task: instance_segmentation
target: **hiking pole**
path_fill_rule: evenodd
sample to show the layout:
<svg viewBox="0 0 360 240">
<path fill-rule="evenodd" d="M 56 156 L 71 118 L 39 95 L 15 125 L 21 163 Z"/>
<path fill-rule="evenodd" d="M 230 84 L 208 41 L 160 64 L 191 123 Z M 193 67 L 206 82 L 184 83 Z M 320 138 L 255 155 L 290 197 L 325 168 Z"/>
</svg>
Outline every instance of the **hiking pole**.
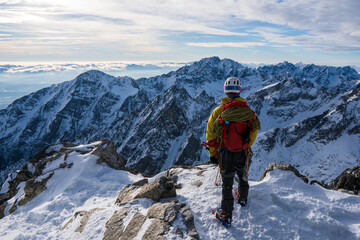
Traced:
<svg viewBox="0 0 360 240">
<path fill-rule="evenodd" d="M 208 151 L 210 148 L 211 147 L 218 148 L 218 154 L 220 155 L 218 161 L 218 169 L 217 174 L 215 180 L 215 186 L 217 186 L 217 187 L 221 185 L 222 180 L 220 175 L 222 162 L 222 153 L 220 151 L 219 144 L 214 141 L 209 142 L 211 143 L 203 142 L 202 140 L 201 145 L 204 146 Z"/>
<path fill-rule="evenodd" d="M 220 175 L 221 167 L 220 167 L 222 163 L 222 154 L 220 154 L 219 159 L 218 165 L 218 169 L 215 181 L 215 186 L 219 187 L 221 184 L 221 180 L 222 182 Z"/>
<path fill-rule="evenodd" d="M 217 174 L 215 181 L 215 186 L 219 187 L 221 185 L 222 179 L 220 175 L 222 166 L 222 160 L 223 154 L 225 150 L 224 148 L 219 148 L 218 151 L 219 159 L 218 164 L 219 166 Z"/>
</svg>

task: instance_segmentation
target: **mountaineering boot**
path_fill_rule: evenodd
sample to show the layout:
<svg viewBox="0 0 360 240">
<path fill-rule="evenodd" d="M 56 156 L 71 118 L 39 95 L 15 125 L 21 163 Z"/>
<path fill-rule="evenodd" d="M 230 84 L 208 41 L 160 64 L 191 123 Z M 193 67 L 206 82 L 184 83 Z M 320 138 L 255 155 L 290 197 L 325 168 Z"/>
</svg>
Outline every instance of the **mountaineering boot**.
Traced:
<svg viewBox="0 0 360 240">
<path fill-rule="evenodd" d="M 247 199 L 243 198 L 240 198 L 238 194 L 238 189 L 236 189 L 233 193 L 234 199 L 236 199 L 237 203 L 241 205 L 241 207 L 242 207 L 246 206 L 247 202 Z"/>
<path fill-rule="evenodd" d="M 238 200 L 238 204 L 242 205 L 240 206 L 242 207 L 246 206 L 247 202 L 248 201 L 244 200 L 236 199 Z"/>
<path fill-rule="evenodd" d="M 227 228 L 229 228 L 231 225 L 231 216 L 230 216 L 224 211 L 219 207 L 219 208 L 213 210 L 212 213 L 214 214 L 216 218 L 220 220 L 223 225 Z"/>
<path fill-rule="evenodd" d="M 236 189 L 233 193 L 234 199 L 236 199 L 237 203 L 241 205 L 243 208 L 247 203 L 247 199 L 240 199 L 238 195 L 238 189 Z"/>
</svg>

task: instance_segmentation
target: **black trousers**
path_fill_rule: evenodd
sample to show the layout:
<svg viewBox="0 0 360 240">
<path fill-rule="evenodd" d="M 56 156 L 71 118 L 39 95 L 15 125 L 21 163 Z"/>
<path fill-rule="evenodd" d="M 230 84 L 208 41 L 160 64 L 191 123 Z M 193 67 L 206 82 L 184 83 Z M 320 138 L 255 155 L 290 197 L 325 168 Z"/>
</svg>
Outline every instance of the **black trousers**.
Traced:
<svg viewBox="0 0 360 240">
<path fill-rule="evenodd" d="M 222 194 L 221 209 L 226 211 L 227 215 L 228 213 L 231 218 L 234 205 L 234 200 L 233 196 L 232 189 L 235 173 L 237 174 L 239 179 L 238 192 L 238 197 L 242 202 L 242 200 L 247 201 L 248 196 L 249 186 L 248 181 L 243 180 L 244 169 L 246 162 L 246 156 L 244 151 L 238 152 L 229 152 L 226 148 L 222 156 L 221 170 L 222 182 Z"/>
</svg>

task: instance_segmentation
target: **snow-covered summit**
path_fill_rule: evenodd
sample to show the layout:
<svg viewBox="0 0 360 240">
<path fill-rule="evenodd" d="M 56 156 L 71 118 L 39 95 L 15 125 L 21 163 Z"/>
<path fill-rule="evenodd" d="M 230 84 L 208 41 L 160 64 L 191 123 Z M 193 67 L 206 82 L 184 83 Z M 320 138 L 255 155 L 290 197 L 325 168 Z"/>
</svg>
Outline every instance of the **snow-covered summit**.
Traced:
<svg viewBox="0 0 360 240">
<path fill-rule="evenodd" d="M 49 156 L 41 160 L 46 160 L 41 170 L 42 174 L 30 183 L 18 182 L 17 193 L 7 201 L 8 206 L 0 209 L 6 214 L 0 221 L 0 239 L 103 239 L 110 226 L 122 229 L 121 233 L 125 234 L 130 232 L 135 239 L 146 239 L 154 225 L 162 221 L 168 227 L 155 229 L 154 232 L 159 233 L 158 239 L 194 239 L 189 236 L 188 227 L 184 222 L 189 215 L 173 212 L 171 223 L 167 222 L 168 216 L 163 220 L 157 220 L 152 209 L 159 202 L 146 198 L 133 198 L 139 191 L 131 195 L 133 199 L 121 205 L 115 203 L 121 190 L 129 184 L 135 183 L 139 184 L 142 179 L 151 182 L 166 174 L 163 172 L 151 178 L 147 178 L 124 171 L 111 168 L 106 164 L 99 162 L 99 156 L 93 154 L 95 149 L 101 146 L 106 146 L 103 142 L 97 142 L 87 145 L 53 145 L 43 151 Z M 189 168 L 176 167 L 169 170 L 169 175 L 177 181 L 176 197 L 161 199 L 160 203 L 173 203 L 186 205 L 192 213 L 196 230 L 200 239 L 272 239 L 360 239 L 360 197 L 326 189 L 316 185 L 309 185 L 291 172 L 278 169 L 268 172 L 262 181 L 250 181 L 249 204 L 244 209 L 235 204 L 232 225 L 228 230 L 211 214 L 212 209 L 219 205 L 221 197 L 221 188 L 213 185 L 217 170 L 213 165 L 203 165 Z M 28 188 L 42 185 L 40 193 L 23 204 Z M 1 191 L 0 197 L 8 187 L 6 182 Z M 33 169 L 28 165 L 30 172 L 40 171 L 38 168 Z M 16 179 L 16 172 L 11 176 Z M 60 149 L 67 149 L 67 153 Z M 11 207 L 17 205 L 16 209 Z"/>
</svg>

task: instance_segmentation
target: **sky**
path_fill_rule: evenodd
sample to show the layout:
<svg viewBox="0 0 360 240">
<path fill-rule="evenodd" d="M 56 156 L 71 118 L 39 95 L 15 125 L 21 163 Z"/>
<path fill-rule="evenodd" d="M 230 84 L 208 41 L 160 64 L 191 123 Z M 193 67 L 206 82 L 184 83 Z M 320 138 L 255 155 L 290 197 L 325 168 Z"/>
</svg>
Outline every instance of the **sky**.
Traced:
<svg viewBox="0 0 360 240">
<path fill-rule="evenodd" d="M 286 61 L 338 66 L 351 65 L 360 65 L 360 0 L 354 0 L 221 0 L 146 0 L 51 0 L 0 0 L 0 63 L 39 62 L 88 62 L 127 61 L 131 62 L 196 61 L 204 57 L 215 56 L 232 59 L 242 63 L 276 63 Z"/>
</svg>

